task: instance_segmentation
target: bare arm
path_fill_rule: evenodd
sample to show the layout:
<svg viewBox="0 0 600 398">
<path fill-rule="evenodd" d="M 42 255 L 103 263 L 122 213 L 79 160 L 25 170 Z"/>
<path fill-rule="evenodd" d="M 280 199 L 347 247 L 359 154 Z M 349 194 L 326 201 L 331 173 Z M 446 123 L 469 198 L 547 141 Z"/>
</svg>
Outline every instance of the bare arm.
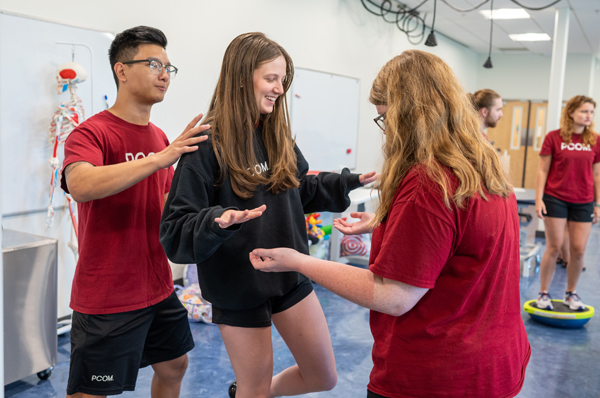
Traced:
<svg viewBox="0 0 600 398">
<path fill-rule="evenodd" d="M 132 186 L 160 169 L 168 167 L 175 163 L 182 154 L 195 151 L 198 147 L 194 145 L 206 140 L 208 136 L 194 137 L 198 134 L 211 128 L 206 125 L 194 127 L 203 115 L 199 115 L 187 126 L 185 131 L 166 148 L 162 151 L 151 156 L 127 162 L 111 165 L 96 167 L 86 162 L 78 162 L 70 164 L 65 170 L 65 175 L 68 188 L 73 198 L 80 203 L 103 198 L 119 193 Z"/>
<path fill-rule="evenodd" d="M 600 207 L 597 205 L 600 205 L 600 162 L 593 164 L 593 174 L 594 184 L 595 200 L 593 224 L 597 223 L 600 219 Z"/>
<path fill-rule="evenodd" d="M 306 255 L 301 254 L 291 249 L 281 248 L 277 249 L 255 249 L 250 255 L 250 260 L 255 268 L 267 272 L 297 271 L 336 294 L 363 307 L 394 316 L 399 316 L 404 314 L 414 307 L 419 300 L 424 296 L 428 289 L 416 287 L 400 282 L 380 277 L 374 274 L 369 270 L 334 262 L 322 260 Z"/>
<path fill-rule="evenodd" d="M 536 191 L 535 204 L 536 212 L 539 218 L 544 219 L 543 214 L 546 214 L 546 209 L 542 199 L 544 190 L 546 183 L 549 171 L 550 166 L 552 162 L 552 155 L 541 155 L 537 173 L 536 178 Z"/>
</svg>

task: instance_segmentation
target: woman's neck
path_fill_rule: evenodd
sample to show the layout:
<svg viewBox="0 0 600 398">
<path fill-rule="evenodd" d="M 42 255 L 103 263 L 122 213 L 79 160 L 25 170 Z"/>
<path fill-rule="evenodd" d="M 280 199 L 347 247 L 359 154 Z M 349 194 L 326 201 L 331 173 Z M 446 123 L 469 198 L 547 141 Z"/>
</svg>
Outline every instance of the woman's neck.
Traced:
<svg viewBox="0 0 600 398">
<path fill-rule="evenodd" d="M 582 134 L 584 131 L 585 127 L 584 125 L 580 125 L 574 124 L 573 127 L 573 133 L 576 134 Z"/>
</svg>

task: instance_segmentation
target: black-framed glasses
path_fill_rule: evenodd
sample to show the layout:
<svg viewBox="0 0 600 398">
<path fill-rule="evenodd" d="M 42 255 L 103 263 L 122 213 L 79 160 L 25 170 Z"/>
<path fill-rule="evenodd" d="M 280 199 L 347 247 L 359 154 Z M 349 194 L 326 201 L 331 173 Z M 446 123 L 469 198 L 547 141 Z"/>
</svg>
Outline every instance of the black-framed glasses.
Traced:
<svg viewBox="0 0 600 398">
<path fill-rule="evenodd" d="M 149 64 L 151 72 L 157 75 L 161 75 L 163 67 L 169 75 L 170 79 L 174 79 L 176 77 L 178 70 L 175 66 L 171 65 L 164 66 L 160 61 L 151 59 L 147 59 L 143 60 L 137 60 L 122 62 L 124 64 L 130 64 L 147 62 Z"/>
<path fill-rule="evenodd" d="M 376 124 L 384 131 L 385 131 L 385 125 L 386 113 L 388 112 L 385 112 L 373 119 Z"/>
</svg>

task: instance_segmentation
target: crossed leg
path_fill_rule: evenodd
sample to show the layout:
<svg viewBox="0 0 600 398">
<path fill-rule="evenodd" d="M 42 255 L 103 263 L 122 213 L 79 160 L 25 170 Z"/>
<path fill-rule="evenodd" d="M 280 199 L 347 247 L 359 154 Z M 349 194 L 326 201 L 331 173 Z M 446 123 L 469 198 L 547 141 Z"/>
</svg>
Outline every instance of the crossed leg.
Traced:
<svg viewBox="0 0 600 398">
<path fill-rule="evenodd" d="M 271 397 L 296 395 L 319 391 L 327 391 L 333 389 L 337 382 L 337 375 L 334 355 L 328 328 L 324 314 L 314 290 L 310 295 L 292 308 L 272 316 L 273 322 L 295 359 L 297 364 L 286 369 L 274 377 L 271 387 Z"/>
<path fill-rule="evenodd" d="M 317 391 L 330 390 L 335 386 L 337 379 L 334 355 L 324 314 L 315 293 L 311 294 L 294 306 L 280 313 L 273 314 L 272 320 L 295 359 L 297 364 L 286 369 L 273 378 L 273 357 L 270 327 L 262 328 L 243 328 L 224 325 L 218 325 L 236 377 L 237 387 L 236 398 L 269 398 L 294 395 Z"/>
</svg>

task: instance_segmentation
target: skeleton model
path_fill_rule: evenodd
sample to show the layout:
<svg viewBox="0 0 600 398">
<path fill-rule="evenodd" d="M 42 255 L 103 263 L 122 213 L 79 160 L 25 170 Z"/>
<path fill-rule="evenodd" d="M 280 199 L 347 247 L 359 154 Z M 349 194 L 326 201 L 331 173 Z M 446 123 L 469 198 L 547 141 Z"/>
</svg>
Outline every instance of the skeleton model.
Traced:
<svg viewBox="0 0 600 398">
<path fill-rule="evenodd" d="M 59 178 L 59 171 L 61 167 L 60 161 L 58 157 L 58 149 L 60 145 L 64 143 L 68 136 L 85 118 L 81 99 L 77 96 L 76 92 L 77 84 L 84 81 L 87 77 L 87 73 L 81 65 L 73 62 L 61 64 L 57 69 L 57 73 L 56 77 L 57 81 L 57 95 L 69 90 L 70 96 L 70 101 L 61 103 L 53 116 L 49 131 L 49 141 L 53 148 L 52 156 L 49 160 L 52 170 L 50 185 L 48 212 L 46 224 L 47 229 L 53 224 L 54 216 L 54 210 L 52 206 L 54 194 Z M 74 205 L 70 195 L 66 195 L 67 203 L 69 210 L 73 228 L 71 232 L 71 240 L 68 245 L 77 256 L 77 223 L 74 210 Z"/>
</svg>

